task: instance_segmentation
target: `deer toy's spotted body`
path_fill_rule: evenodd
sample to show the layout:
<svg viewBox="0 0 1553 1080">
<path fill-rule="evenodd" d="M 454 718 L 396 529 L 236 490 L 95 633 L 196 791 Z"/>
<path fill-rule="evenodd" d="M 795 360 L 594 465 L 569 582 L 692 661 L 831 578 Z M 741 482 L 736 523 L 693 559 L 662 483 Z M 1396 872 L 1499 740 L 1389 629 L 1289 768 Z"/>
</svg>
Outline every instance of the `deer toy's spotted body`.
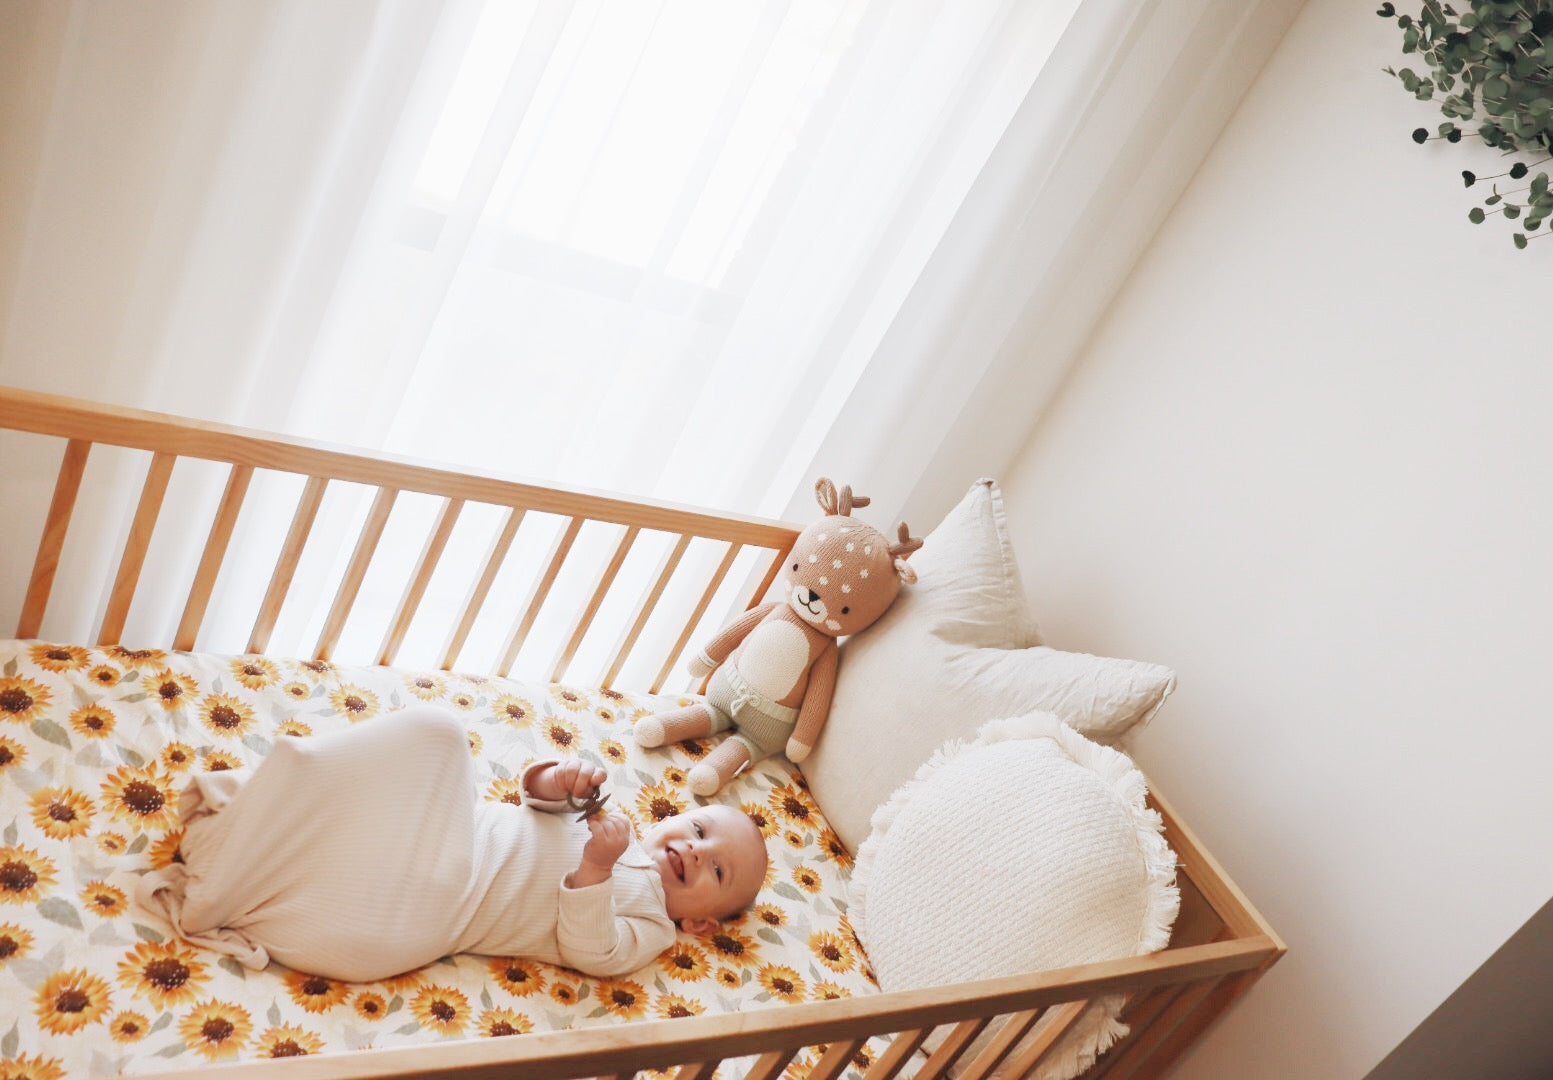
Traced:
<svg viewBox="0 0 1553 1080">
<path fill-rule="evenodd" d="M 893 602 L 902 584 L 916 580 L 904 558 L 921 545 L 902 524 L 897 543 L 849 514 L 869 501 L 823 479 L 816 484 L 817 499 L 827 515 L 798 536 L 783 575 L 783 598 L 749 610 L 714 637 L 690 665 L 694 675 L 711 674 L 706 703 L 646 718 L 637 724 L 636 740 L 649 747 L 733 728 L 735 732 L 691 772 L 690 783 L 695 794 L 711 795 L 752 761 L 783 751 L 792 761 L 801 761 L 812 749 L 828 716 L 837 664 L 837 639 L 870 626 Z"/>
</svg>

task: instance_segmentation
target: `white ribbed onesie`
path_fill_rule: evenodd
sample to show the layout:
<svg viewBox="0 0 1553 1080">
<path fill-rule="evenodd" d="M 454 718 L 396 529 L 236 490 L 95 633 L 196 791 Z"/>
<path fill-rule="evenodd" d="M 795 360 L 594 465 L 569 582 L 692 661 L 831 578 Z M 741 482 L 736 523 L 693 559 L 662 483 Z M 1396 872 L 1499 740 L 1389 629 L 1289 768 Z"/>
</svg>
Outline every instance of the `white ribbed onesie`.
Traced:
<svg viewBox="0 0 1553 1080">
<path fill-rule="evenodd" d="M 650 857 L 634 840 L 605 882 L 576 890 L 562 882 L 576 868 L 589 834 L 573 813 L 538 812 L 558 805 L 530 802 L 523 806 L 482 799 L 463 726 L 450 715 L 421 705 L 339 732 L 299 739 L 282 737 L 257 769 L 198 774 L 179 804 L 186 830 L 181 846 L 184 862 L 146 873 L 136 891 L 139 901 L 165 917 L 182 937 L 261 969 L 272 959 L 294 969 L 349 981 L 368 981 L 396 975 L 456 952 L 528 957 L 607 977 L 644 966 L 673 942 L 676 927 L 666 914 L 662 881 Z"/>
</svg>

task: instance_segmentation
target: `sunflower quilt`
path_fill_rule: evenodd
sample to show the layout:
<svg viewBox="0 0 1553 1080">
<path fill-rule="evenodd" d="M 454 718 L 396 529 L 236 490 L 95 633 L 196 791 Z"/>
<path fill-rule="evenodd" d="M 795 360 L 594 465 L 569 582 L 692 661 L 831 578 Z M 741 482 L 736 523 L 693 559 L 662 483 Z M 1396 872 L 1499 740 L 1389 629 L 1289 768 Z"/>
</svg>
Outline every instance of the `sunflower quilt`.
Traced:
<svg viewBox="0 0 1553 1080">
<path fill-rule="evenodd" d="M 196 1068 L 210 1062 L 329 1053 L 447 1039 L 494 1037 L 867 994 L 877 990 L 844 912 L 850 857 L 792 766 L 772 758 L 747 771 L 718 796 L 750 813 L 767 835 L 771 869 L 756 905 L 709 938 L 683 935 L 653 963 L 623 978 L 600 979 L 520 958 L 456 956 L 384 982 L 349 984 L 272 967 L 259 973 L 184 943 L 132 899 L 137 876 L 180 857 L 175 805 L 186 774 L 254 765 L 280 738 L 301 738 L 365 721 L 417 701 L 441 704 L 463 719 L 486 799 L 512 801 L 523 765 L 544 756 L 579 755 L 608 769 L 613 802 L 639 829 L 695 803 L 686 774 L 710 744 L 694 740 L 647 752 L 629 736 L 633 721 L 668 700 L 467 675 L 337 666 L 327 663 L 5 641 L 0 642 L 0 1077 L 42 1080 Z"/>
</svg>

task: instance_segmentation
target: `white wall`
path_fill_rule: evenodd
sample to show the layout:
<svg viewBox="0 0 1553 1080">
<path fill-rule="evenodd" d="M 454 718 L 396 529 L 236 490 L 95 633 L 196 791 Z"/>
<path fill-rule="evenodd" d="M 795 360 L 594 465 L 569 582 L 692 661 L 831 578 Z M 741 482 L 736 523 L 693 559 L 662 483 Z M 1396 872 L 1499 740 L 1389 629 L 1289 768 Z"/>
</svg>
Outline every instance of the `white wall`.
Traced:
<svg viewBox="0 0 1553 1080">
<path fill-rule="evenodd" d="M 1155 239 L 1004 480 L 1029 594 L 1051 644 L 1166 661 L 1178 670 L 1181 689 L 1136 744 L 1137 758 L 1286 939 L 1291 952 L 1182 1063 L 1182 1078 L 1360 1078 L 1552 895 L 1553 735 L 1546 694 L 1553 650 L 1553 292 L 1553 239 L 1515 251 L 1505 223 L 1471 227 L 1459 169 L 1496 172 L 1496 158 L 1463 145 L 1414 146 L 1409 131 L 1441 120 L 1434 106 L 1414 101 L 1379 69 L 1402 62 L 1396 28 L 1353 0 L 1310 0 Z"/>
</svg>

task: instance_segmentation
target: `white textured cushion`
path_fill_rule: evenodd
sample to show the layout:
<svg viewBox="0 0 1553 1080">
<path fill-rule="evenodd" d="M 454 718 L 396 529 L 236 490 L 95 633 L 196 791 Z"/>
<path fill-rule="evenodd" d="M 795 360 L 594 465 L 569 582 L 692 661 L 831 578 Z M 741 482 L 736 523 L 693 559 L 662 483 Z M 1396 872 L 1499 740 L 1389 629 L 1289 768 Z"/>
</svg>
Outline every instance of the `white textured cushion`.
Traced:
<svg viewBox="0 0 1553 1080">
<path fill-rule="evenodd" d="M 818 745 L 800 767 L 833 827 L 853 852 L 867 835 L 871 813 L 947 739 L 969 737 L 983 722 L 1039 709 L 1052 712 L 1083 734 L 1109 744 L 1154 715 L 1174 687 L 1173 671 L 1157 664 L 1061 651 L 1042 645 L 1025 598 L 996 482 L 985 478 L 978 481 L 909 559 L 918 576 L 877 623 L 843 643 L 832 706 Z"/>
<path fill-rule="evenodd" d="M 1046 712 L 986 724 L 974 742 L 950 742 L 874 814 L 872 832 L 860 847 L 849 895 L 849 914 L 882 990 L 895 991 L 1137 956 L 1166 947 L 1179 907 L 1174 854 L 1163 839 L 1161 818 L 1145 804 L 1146 780 L 1123 753 L 1085 739 Z M 1075 1076 L 1127 1030 L 1117 1019 L 1120 998 L 1101 998 L 1074 1023 L 1037 1076 L 1054 1079 Z"/>
</svg>

